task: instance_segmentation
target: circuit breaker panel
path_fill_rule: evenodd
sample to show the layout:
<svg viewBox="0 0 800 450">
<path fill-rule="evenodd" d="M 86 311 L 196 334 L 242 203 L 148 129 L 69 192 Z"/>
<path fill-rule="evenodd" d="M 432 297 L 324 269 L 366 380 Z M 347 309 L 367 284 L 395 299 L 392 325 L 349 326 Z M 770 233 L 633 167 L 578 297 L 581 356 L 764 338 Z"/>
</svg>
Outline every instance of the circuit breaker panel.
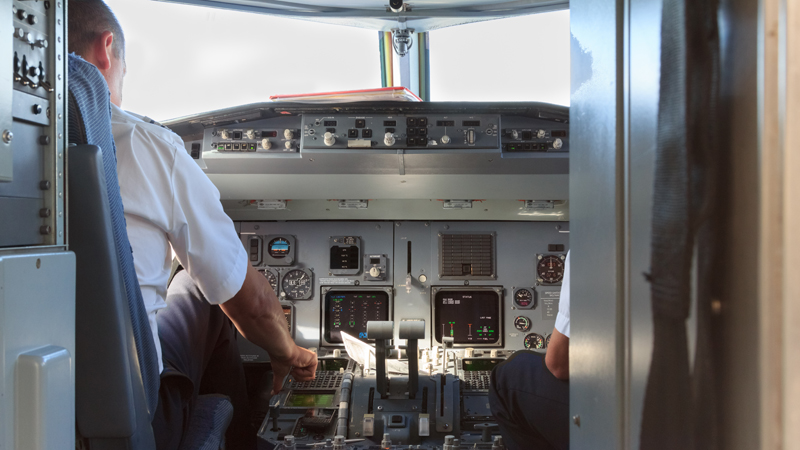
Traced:
<svg viewBox="0 0 800 450">
<path fill-rule="evenodd" d="M 0 248 L 45 245 L 59 245 L 64 243 L 64 217 L 65 211 L 64 172 L 66 132 L 66 94 L 65 3 L 61 1 L 7 0 L 1 4 L 14 18 L 0 24 L 0 47 L 5 54 L 0 59 L 3 65 L 0 75 L 0 210 L 4 211 L 0 219 Z"/>
</svg>

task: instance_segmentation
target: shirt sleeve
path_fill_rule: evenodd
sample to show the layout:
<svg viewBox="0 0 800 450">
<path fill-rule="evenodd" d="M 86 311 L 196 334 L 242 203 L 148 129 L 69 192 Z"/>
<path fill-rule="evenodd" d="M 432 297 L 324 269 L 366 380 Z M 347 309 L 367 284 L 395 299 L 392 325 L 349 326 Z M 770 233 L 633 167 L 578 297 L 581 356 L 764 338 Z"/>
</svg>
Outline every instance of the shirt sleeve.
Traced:
<svg viewBox="0 0 800 450">
<path fill-rule="evenodd" d="M 211 304 L 221 304 L 233 297 L 241 288 L 244 281 L 249 259 L 232 221 L 222 208 L 219 191 L 186 152 L 182 142 L 175 142 L 175 156 L 171 179 L 173 199 L 169 239 L 176 256 Z"/>
<path fill-rule="evenodd" d="M 559 310 L 556 318 L 555 329 L 569 338 L 570 336 L 570 254 L 568 251 L 565 263 L 564 276 L 562 281 L 562 285 L 559 302 Z"/>
</svg>

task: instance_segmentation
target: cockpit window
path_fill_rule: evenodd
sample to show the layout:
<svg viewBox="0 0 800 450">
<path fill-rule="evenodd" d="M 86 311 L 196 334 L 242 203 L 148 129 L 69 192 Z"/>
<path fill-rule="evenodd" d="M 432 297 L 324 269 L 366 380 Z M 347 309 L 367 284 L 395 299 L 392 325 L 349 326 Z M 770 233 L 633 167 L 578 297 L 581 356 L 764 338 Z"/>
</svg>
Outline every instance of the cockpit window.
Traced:
<svg viewBox="0 0 800 450">
<path fill-rule="evenodd" d="M 381 87 L 381 79 L 378 46 L 378 32 L 371 30 L 254 14 L 155 1 L 106 0 L 117 16 L 125 32 L 126 46 L 127 74 L 124 81 L 123 108 L 161 120 L 250 103 L 267 101 L 270 95 L 349 90 Z"/>
<path fill-rule="evenodd" d="M 430 65 L 431 101 L 539 101 L 569 106 L 570 86 L 570 41 L 569 10 L 481 22 L 435 30 L 430 33 Z"/>
</svg>

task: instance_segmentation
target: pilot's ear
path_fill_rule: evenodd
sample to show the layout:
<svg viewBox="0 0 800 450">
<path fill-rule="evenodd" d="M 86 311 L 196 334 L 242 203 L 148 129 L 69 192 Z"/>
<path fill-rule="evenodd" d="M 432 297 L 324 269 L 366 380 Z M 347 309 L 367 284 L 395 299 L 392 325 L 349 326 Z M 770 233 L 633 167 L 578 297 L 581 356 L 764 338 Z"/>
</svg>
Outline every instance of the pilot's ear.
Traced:
<svg viewBox="0 0 800 450">
<path fill-rule="evenodd" d="M 114 58 L 113 52 L 114 34 L 110 31 L 104 31 L 99 38 L 95 40 L 92 50 L 95 64 L 100 71 L 108 71 L 112 63 L 112 58 Z"/>
</svg>

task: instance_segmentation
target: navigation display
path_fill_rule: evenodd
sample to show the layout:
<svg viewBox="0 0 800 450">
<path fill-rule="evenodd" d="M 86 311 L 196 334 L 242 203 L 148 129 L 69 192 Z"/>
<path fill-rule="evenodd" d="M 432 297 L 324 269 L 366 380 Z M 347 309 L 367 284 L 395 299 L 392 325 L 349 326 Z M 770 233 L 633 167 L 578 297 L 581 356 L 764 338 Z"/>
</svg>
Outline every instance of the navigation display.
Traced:
<svg viewBox="0 0 800 450">
<path fill-rule="evenodd" d="M 363 341 L 367 341 L 367 321 L 384 321 L 389 320 L 389 295 L 383 290 L 363 290 L 343 291 L 333 290 L 326 293 L 325 298 L 324 336 L 327 343 L 342 343 L 341 331 L 343 331 Z"/>
<path fill-rule="evenodd" d="M 499 343 L 502 333 L 500 315 L 500 295 L 493 290 L 487 289 L 483 290 L 441 290 L 436 292 L 434 300 L 434 330 L 436 341 L 441 343 L 443 337 L 453 337 L 455 344 L 490 345 Z"/>
</svg>

